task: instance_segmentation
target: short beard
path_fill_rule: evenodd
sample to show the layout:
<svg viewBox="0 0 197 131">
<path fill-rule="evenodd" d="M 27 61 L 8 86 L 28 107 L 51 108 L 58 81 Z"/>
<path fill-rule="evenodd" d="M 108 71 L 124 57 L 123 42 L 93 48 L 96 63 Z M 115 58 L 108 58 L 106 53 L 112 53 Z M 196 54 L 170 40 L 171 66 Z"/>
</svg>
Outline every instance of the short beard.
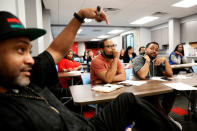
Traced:
<svg viewBox="0 0 197 131">
<path fill-rule="evenodd" d="M 30 83 L 30 79 L 26 79 L 21 77 L 22 76 L 20 76 L 16 78 L 14 82 L 14 86 L 15 85 L 22 87 L 25 87 L 29 85 Z"/>
<path fill-rule="evenodd" d="M 108 59 L 113 59 L 115 57 L 112 55 L 107 55 L 104 50 L 104 53 L 105 57 L 110 58 Z"/>
<path fill-rule="evenodd" d="M 156 57 L 149 56 L 151 60 L 154 60 Z"/>
</svg>

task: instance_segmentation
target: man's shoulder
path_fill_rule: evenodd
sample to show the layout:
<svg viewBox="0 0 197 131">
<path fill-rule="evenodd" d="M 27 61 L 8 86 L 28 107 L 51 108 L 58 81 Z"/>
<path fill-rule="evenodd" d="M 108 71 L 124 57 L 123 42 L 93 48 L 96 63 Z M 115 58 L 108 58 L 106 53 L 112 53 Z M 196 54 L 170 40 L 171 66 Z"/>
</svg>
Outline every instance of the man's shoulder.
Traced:
<svg viewBox="0 0 197 131">
<path fill-rule="evenodd" d="M 103 59 L 102 55 L 99 55 L 95 57 L 92 59 L 93 64 L 95 62 L 99 62 L 103 61 Z"/>
<path fill-rule="evenodd" d="M 144 59 L 142 55 L 138 55 L 138 57 L 137 55 L 134 61 L 143 61 Z"/>
</svg>

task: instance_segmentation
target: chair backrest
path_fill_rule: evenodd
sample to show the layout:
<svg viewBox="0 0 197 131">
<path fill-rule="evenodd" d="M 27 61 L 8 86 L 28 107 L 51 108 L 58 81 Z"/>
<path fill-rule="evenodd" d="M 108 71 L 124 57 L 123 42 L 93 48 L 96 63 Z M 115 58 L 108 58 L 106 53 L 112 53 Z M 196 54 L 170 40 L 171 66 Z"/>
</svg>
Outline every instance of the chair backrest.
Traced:
<svg viewBox="0 0 197 131">
<path fill-rule="evenodd" d="M 78 62 L 80 62 L 80 58 L 76 57 L 73 59 Z"/>
<path fill-rule="evenodd" d="M 90 84 L 90 73 L 81 73 L 81 77 L 82 79 L 83 85 Z"/>
<path fill-rule="evenodd" d="M 133 69 L 131 68 L 127 69 L 125 69 L 126 75 L 126 80 L 129 80 L 131 75 L 133 75 Z"/>
<path fill-rule="evenodd" d="M 58 65 L 54 65 L 56 66 L 57 73 L 58 71 Z"/>
<path fill-rule="evenodd" d="M 193 72 L 197 73 L 197 66 L 192 66 Z"/>
</svg>

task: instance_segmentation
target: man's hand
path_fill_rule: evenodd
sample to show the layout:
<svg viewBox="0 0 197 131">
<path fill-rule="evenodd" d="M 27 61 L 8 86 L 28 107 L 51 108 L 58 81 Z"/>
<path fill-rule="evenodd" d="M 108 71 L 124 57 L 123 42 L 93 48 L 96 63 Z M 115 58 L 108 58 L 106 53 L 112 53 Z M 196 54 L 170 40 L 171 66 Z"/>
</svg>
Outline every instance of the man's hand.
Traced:
<svg viewBox="0 0 197 131">
<path fill-rule="evenodd" d="M 114 58 L 118 58 L 119 60 L 120 52 L 116 50 L 113 50 L 113 54 Z"/>
<path fill-rule="evenodd" d="M 156 66 L 159 66 L 162 62 L 166 62 L 167 60 L 167 59 L 163 57 L 160 57 L 153 60 L 153 61 Z"/>
<path fill-rule="evenodd" d="M 97 8 L 83 8 L 85 9 L 81 9 L 77 14 L 81 17 L 84 18 L 95 19 L 97 22 L 106 21 L 107 24 L 109 24 L 109 21 L 106 15 L 102 9 L 100 11 L 100 15 L 97 15 Z"/>
<path fill-rule="evenodd" d="M 146 61 L 150 62 L 151 60 L 149 56 L 147 55 L 145 55 L 143 56 Z"/>
</svg>

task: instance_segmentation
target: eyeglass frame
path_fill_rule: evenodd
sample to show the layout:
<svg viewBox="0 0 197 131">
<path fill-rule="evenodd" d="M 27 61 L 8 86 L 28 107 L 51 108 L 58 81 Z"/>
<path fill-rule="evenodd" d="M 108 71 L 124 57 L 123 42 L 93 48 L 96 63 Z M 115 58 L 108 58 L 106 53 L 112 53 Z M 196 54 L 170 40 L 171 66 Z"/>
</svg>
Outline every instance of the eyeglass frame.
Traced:
<svg viewBox="0 0 197 131">
<path fill-rule="evenodd" d="M 117 47 L 117 44 L 112 44 L 114 45 L 109 45 L 103 47 L 111 48 L 113 48 Z"/>
</svg>

